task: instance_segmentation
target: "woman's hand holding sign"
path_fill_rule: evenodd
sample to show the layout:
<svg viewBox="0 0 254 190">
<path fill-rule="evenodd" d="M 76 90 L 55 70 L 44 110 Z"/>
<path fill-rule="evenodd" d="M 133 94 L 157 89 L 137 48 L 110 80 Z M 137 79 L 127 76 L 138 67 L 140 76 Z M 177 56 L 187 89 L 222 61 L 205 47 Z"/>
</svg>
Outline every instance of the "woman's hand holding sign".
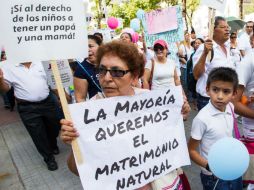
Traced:
<svg viewBox="0 0 254 190">
<path fill-rule="evenodd" d="M 187 118 L 191 110 L 190 106 L 186 98 L 185 97 L 184 103 L 182 107 L 181 113 L 182 113 L 184 121 L 188 119 Z"/>
<path fill-rule="evenodd" d="M 63 119 L 59 122 L 61 123 L 61 128 L 60 137 L 63 142 L 67 144 L 71 144 L 72 141 L 79 136 L 78 132 L 77 131 L 73 126 L 73 123 L 72 122 L 65 119 Z"/>
</svg>

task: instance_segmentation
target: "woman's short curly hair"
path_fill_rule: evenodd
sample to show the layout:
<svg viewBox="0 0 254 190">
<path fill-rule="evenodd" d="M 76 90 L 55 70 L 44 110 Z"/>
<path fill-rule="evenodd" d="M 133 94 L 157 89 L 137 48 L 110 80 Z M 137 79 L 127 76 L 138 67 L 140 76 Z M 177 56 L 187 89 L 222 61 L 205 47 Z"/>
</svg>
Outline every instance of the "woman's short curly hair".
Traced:
<svg viewBox="0 0 254 190">
<path fill-rule="evenodd" d="M 142 75 L 143 77 L 145 61 L 143 54 L 140 53 L 135 45 L 131 43 L 125 43 L 118 41 L 114 41 L 107 43 L 100 46 L 97 51 L 96 62 L 96 66 L 99 67 L 102 58 L 107 55 L 111 55 L 119 57 L 121 60 L 125 62 L 132 75 L 135 77 L 137 76 L 140 78 Z"/>
</svg>

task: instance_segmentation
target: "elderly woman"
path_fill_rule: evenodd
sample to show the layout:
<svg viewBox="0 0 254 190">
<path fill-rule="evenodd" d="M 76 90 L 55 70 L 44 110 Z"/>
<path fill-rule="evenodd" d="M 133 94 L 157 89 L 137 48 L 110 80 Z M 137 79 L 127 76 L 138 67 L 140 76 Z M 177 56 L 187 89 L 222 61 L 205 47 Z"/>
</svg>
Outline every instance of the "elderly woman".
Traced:
<svg viewBox="0 0 254 190">
<path fill-rule="evenodd" d="M 99 82 L 103 92 L 98 94 L 93 98 L 97 99 L 101 98 L 105 98 L 117 96 L 130 96 L 141 93 L 148 90 L 135 88 L 132 84 L 136 82 L 141 75 L 142 77 L 144 70 L 144 61 L 138 51 L 134 44 L 129 44 L 118 42 L 113 42 L 102 45 L 98 50 L 97 55 L 97 64 L 99 75 Z M 73 127 L 73 123 L 66 120 L 62 120 L 61 123 L 62 124 L 61 135 L 60 136 L 63 141 L 70 144 L 78 135 L 77 131 Z M 70 170 L 78 176 L 78 172 L 74 158 L 72 151 L 67 162 Z M 182 112 L 185 116 L 190 112 L 189 106 L 186 102 L 183 106 Z M 142 190 L 151 188 L 149 184 L 142 188 Z"/>
<path fill-rule="evenodd" d="M 96 71 L 95 67 L 96 53 L 98 48 L 102 43 L 101 39 L 99 37 L 92 35 L 88 35 L 88 57 L 84 59 L 84 61 L 80 63 L 78 61 L 78 64 L 74 74 L 74 82 L 75 96 L 76 102 L 82 102 L 86 100 L 88 94 L 89 98 L 93 97 L 96 93 L 101 91 L 101 89 L 98 80 L 98 74 Z"/>
</svg>

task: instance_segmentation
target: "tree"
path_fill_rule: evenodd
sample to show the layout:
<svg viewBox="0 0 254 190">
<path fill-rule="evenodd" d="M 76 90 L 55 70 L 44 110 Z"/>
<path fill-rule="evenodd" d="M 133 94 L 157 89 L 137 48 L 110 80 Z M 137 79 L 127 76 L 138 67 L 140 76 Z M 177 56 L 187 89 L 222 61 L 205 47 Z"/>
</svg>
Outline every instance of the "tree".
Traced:
<svg viewBox="0 0 254 190">
<path fill-rule="evenodd" d="M 123 20 L 123 26 L 129 26 L 131 19 L 135 18 L 136 17 L 136 13 L 138 9 L 142 9 L 146 11 L 153 10 L 159 8 L 158 2 L 159 4 L 160 0 L 129 0 L 128 2 L 120 3 L 115 3 L 112 5 L 112 9 L 110 13 L 110 15 L 124 19 Z"/>
<path fill-rule="evenodd" d="M 188 19 L 188 23 L 189 23 L 191 27 L 193 27 L 192 22 L 193 14 L 196 10 L 200 3 L 200 0 L 188 0 L 186 4 L 186 15 Z"/>
<path fill-rule="evenodd" d="M 239 0 L 239 11 L 240 13 L 239 14 L 241 19 L 243 19 L 243 0 Z"/>
<path fill-rule="evenodd" d="M 161 2 L 165 2 L 169 7 L 170 5 L 173 6 L 178 5 L 179 4 L 179 0 L 164 0 Z"/>
<path fill-rule="evenodd" d="M 185 21 L 186 26 L 186 30 L 188 31 L 188 27 L 187 16 L 186 17 L 187 13 L 186 4 L 186 0 L 182 0 L 182 14 L 183 18 Z"/>
<path fill-rule="evenodd" d="M 254 12 L 254 0 L 251 0 L 251 2 L 247 4 L 247 2 L 243 7 L 243 9 L 244 15 L 250 14 Z"/>
<path fill-rule="evenodd" d="M 113 1 L 109 0 L 106 0 L 106 5 L 111 7 L 110 15 L 113 16 L 124 19 L 123 20 L 123 26 L 125 27 L 129 26 L 131 20 L 136 17 L 136 13 L 138 9 L 142 9 L 145 11 L 155 10 L 156 9 L 161 8 L 161 3 L 163 2 L 167 4 L 167 6 L 173 6 L 177 5 L 182 4 L 183 10 L 183 19 L 185 19 L 186 25 L 187 30 L 188 28 L 188 24 L 189 22 L 192 27 L 192 19 L 193 13 L 196 9 L 199 4 L 200 4 L 200 0 L 117 0 Z M 94 0 L 97 2 L 103 0 Z M 98 2 L 98 6 L 99 8 L 99 4 Z"/>
<path fill-rule="evenodd" d="M 105 2 L 103 7 L 103 2 L 103 0 L 91 0 L 94 1 L 95 4 L 96 5 L 91 8 L 92 10 L 95 14 L 95 16 L 94 17 L 97 22 L 97 26 L 100 30 L 101 26 L 101 22 L 104 17 L 105 19 L 105 14 L 103 8 L 106 8 L 108 5 L 109 7 L 109 5 L 111 1 L 112 0 L 104 0 L 104 3 Z M 107 6 L 105 7 L 104 6 Z"/>
<path fill-rule="evenodd" d="M 102 0 L 94 0 L 95 6 L 94 5 L 91 9 L 93 10 L 91 11 L 95 13 L 94 18 L 97 22 L 97 26 L 100 30 L 101 26 L 101 21 L 103 17 L 102 6 Z"/>
</svg>

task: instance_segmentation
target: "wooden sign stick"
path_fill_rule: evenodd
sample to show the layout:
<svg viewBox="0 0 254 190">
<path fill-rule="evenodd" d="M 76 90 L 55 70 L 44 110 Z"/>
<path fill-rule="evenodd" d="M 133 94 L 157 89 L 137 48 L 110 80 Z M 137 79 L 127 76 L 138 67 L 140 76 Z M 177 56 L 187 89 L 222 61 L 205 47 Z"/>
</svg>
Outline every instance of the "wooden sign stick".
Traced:
<svg viewBox="0 0 254 190">
<path fill-rule="evenodd" d="M 209 25 L 208 38 L 212 40 L 213 39 L 214 25 L 215 12 L 216 10 L 212 8 L 209 7 L 209 13 L 208 17 L 209 21 Z M 211 51 L 210 51 L 207 56 L 207 59 L 210 60 L 211 60 Z"/>
<path fill-rule="evenodd" d="M 68 107 L 68 105 L 65 94 L 61 79 L 59 71 L 56 60 L 51 60 L 50 62 L 56 85 L 60 99 L 61 103 L 65 118 L 66 119 L 70 121 L 72 121 Z M 82 164 L 83 161 L 80 150 L 77 140 L 76 139 L 72 141 L 72 146 L 73 152 L 76 158 L 78 164 Z"/>
</svg>

